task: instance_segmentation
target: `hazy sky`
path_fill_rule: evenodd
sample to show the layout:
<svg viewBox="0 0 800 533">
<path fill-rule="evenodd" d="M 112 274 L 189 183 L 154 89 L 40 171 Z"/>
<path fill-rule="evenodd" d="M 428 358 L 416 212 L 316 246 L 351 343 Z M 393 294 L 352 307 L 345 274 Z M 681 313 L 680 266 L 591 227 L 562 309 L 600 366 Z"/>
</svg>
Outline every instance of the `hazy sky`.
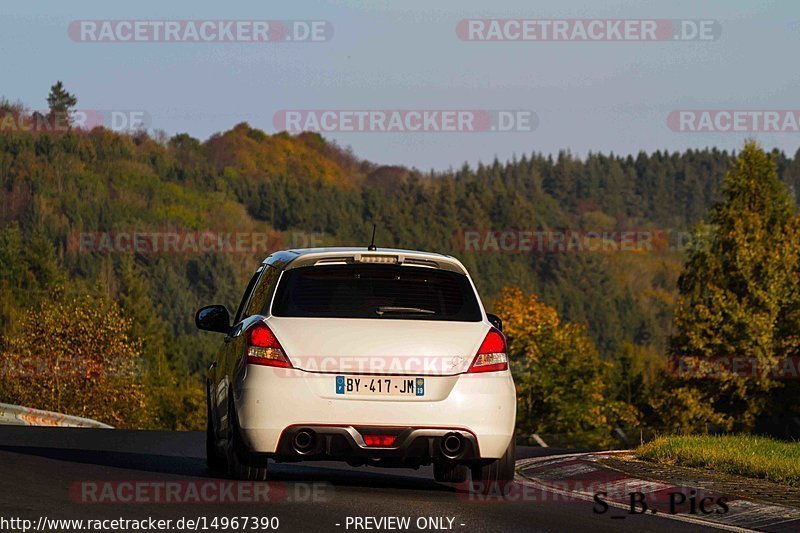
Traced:
<svg viewBox="0 0 800 533">
<path fill-rule="evenodd" d="M 497 0 L 480 2 L 466 0 L 285 2 L 245 1 L 150 2 L 69 1 L 3 2 L 0 30 L 1 95 L 34 108 L 44 107 L 49 86 L 59 78 L 79 99 L 79 109 L 144 110 L 152 125 L 171 134 L 184 131 L 202 139 L 244 120 L 272 134 L 274 113 L 287 109 L 387 110 L 399 109 L 532 110 L 539 120 L 534 131 L 463 133 L 347 133 L 325 134 L 374 162 L 440 169 L 537 151 L 554 152 L 564 148 L 581 155 L 589 151 L 631 153 L 646 150 L 715 146 L 730 149 L 739 147 L 746 136 L 756 137 L 766 148 L 777 147 L 793 154 L 800 146 L 800 133 L 692 133 L 671 131 L 666 116 L 676 109 L 800 110 L 800 1 L 679 1 L 629 2 Z M 334 28 L 330 41 L 309 43 L 91 43 L 73 41 L 68 34 L 69 22 L 80 19 L 325 20 Z M 466 18 L 574 19 L 714 19 L 722 28 L 716 40 L 683 42 L 466 42 L 456 35 L 456 24 Z"/>
</svg>

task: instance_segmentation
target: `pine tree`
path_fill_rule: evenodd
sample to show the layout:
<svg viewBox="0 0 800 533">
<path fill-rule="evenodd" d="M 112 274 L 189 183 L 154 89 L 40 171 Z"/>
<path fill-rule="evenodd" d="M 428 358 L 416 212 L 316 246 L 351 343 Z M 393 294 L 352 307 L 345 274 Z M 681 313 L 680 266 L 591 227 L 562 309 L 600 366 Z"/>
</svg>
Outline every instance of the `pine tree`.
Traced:
<svg viewBox="0 0 800 533">
<path fill-rule="evenodd" d="M 671 352 L 682 364 L 683 372 L 677 385 L 685 388 L 674 397 L 685 399 L 683 409 L 667 402 L 664 407 L 674 411 L 689 410 L 688 405 L 703 406 L 699 412 L 683 412 L 682 429 L 697 429 L 703 427 L 706 418 L 711 418 L 723 429 L 751 429 L 770 404 L 776 402 L 780 385 L 772 370 L 789 355 L 796 354 L 799 346 L 797 328 L 787 328 L 785 323 L 796 307 L 798 287 L 797 267 L 800 256 L 798 241 L 798 220 L 793 214 L 793 203 L 784 185 L 779 181 L 774 161 L 753 142 L 748 142 L 722 184 L 723 200 L 711 212 L 710 225 L 696 231 L 694 245 L 679 281 L 680 300 L 675 321 L 676 333 L 671 340 Z"/>
<path fill-rule="evenodd" d="M 50 120 L 58 119 L 60 121 L 65 121 L 69 125 L 71 109 L 77 104 L 77 98 L 72 94 L 66 91 L 61 81 L 57 81 L 57 83 L 51 87 L 50 92 L 47 98 L 48 106 L 50 111 L 49 116 Z"/>
</svg>

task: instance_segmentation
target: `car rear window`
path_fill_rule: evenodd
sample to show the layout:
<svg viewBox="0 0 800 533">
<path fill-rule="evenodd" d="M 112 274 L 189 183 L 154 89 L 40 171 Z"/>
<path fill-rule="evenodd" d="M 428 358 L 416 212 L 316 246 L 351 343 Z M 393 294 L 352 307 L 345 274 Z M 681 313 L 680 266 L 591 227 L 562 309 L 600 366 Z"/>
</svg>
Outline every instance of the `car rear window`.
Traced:
<svg viewBox="0 0 800 533">
<path fill-rule="evenodd" d="M 467 276 L 453 272 L 406 266 L 386 265 L 329 265 L 297 268 L 285 271 L 277 289 L 272 309 L 272 315 L 284 317 L 312 317 L 435 320 L 476 322 L 482 319 L 477 298 Z"/>
</svg>

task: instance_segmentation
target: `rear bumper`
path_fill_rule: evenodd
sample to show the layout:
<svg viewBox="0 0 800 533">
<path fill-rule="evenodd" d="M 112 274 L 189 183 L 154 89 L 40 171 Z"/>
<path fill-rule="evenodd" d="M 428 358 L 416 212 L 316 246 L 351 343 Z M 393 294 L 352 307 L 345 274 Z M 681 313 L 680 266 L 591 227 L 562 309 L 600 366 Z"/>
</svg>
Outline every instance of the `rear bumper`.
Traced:
<svg viewBox="0 0 800 533">
<path fill-rule="evenodd" d="M 405 428 L 362 426 L 321 426 L 300 425 L 287 428 L 280 437 L 276 454 L 283 460 L 343 460 L 353 463 L 363 463 L 372 462 L 425 463 L 435 460 L 473 461 L 480 458 L 478 442 L 474 435 L 467 431 L 457 429 Z M 363 435 L 389 435 L 395 438 L 393 443 L 385 447 L 371 447 L 366 445 Z M 301 436 L 304 446 L 297 446 Z"/>
<path fill-rule="evenodd" d="M 240 430 L 244 440 L 252 452 L 276 455 L 289 460 L 322 458 L 361 459 L 388 458 L 426 460 L 441 457 L 441 439 L 447 434 L 455 432 L 464 439 L 466 452 L 456 460 L 497 459 L 503 455 L 513 436 L 516 413 L 515 389 L 509 372 L 426 377 L 426 389 L 445 391 L 433 401 L 391 398 L 344 398 L 333 395 L 335 375 L 310 373 L 299 370 L 247 365 L 234 381 L 234 398 Z M 394 448 L 365 447 L 361 436 L 366 427 L 382 429 L 394 428 L 398 437 Z M 318 435 L 317 446 L 312 454 L 298 454 L 291 447 L 292 438 L 301 428 L 310 428 Z"/>
</svg>

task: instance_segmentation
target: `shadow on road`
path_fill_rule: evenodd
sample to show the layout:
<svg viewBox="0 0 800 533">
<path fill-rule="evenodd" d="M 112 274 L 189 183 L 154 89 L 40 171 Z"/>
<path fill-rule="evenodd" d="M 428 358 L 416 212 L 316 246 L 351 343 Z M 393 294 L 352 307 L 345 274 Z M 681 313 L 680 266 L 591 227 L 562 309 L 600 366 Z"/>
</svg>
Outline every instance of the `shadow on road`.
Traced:
<svg viewBox="0 0 800 533">
<path fill-rule="evenodd" d="M 369 467 L 355 468 L 337 464 L 308 462 L 303 464 L 281 463 L 270 464 L 271 481 L 292 482 L 325 482 L 334 486 L 351 487 L 360 487 L 455 492 L 455 488 L 434 482 L 430 469 L 421 469 L 417 471 L 402 469 L 388 469 Z M 8 446 L 0 445 L 0 450 L 13 453 L 40 457 L 65 462 L 147 472 L 170 476 L 186 476 L 196 478 L 208 478 L 229 479 L 224 474 L 208 469 L 203 458 L 142 453 L 22 446 Z M 103 477 L 114 478 L 113 472 L 103 471 Z"/>
</svg>

